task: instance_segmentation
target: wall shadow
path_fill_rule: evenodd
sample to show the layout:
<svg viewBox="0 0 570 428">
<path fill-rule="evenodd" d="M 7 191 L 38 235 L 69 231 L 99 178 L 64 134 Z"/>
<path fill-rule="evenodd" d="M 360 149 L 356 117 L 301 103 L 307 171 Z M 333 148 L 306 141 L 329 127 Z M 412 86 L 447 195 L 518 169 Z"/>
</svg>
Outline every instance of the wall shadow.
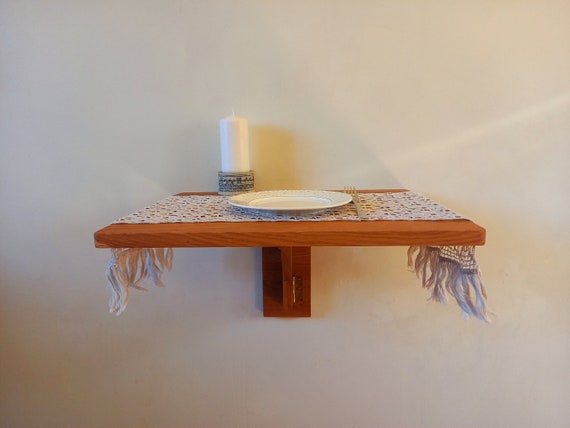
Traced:
<svg viewBox="0 0 570 428">
<path fill-rule="evenodd" d="M 278 190 L 299 188 L 300 184 L 299 179 L 299 168 L 298 155 L 299 153 L 298 142 L 290 132 L 280 128 L 269 126 L 254 126 L 250 125 L 250 154 L 252 166 L 255 170 L 255 186 L 256 190 L 266 190 L 273 189 Z"/>
</svg>

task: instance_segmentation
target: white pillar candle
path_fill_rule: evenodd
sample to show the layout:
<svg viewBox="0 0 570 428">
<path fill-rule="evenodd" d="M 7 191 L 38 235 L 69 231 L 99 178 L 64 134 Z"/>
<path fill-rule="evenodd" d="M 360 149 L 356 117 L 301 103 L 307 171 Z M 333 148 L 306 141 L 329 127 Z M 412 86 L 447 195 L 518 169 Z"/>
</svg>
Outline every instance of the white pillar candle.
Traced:
<svg viewBox="0 0 570 428">
<path fill-rule="evenodd" d="M 246 119 L 233 115 L 220 120 L 221 168 L 222 172 L 248 172 L 250 169 L 248 130 L 248 123 Z"/>
</svg>

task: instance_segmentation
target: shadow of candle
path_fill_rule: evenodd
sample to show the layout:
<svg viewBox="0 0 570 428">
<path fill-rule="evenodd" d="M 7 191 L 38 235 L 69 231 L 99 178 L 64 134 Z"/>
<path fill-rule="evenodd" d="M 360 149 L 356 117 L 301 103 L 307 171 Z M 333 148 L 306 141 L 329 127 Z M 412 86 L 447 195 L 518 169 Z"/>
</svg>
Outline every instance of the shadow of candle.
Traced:
<svg viewBox="0 0 570 428">
<path fill-rule="evenodd" d="M 256 190 L 281 189 L 296 189 L 300 184 L 297 157 L 299 153 L 298 143 L 292 134 L 282 129 L 268 126 L 250 126 L 250 146 L 252 166 L 255 171 L 255 186 Z"/>
</svg>

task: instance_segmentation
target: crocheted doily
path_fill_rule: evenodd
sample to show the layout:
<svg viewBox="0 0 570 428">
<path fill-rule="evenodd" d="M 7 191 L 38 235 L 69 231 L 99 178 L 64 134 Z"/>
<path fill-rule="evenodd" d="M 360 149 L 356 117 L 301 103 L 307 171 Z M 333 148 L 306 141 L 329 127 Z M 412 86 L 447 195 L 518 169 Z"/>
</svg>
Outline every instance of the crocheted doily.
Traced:
<svg viewBox="0 0 570 428">
<path fill-rule="evenodd" d="M 230 205 L 227 196 L 212 195 L 189 195 L 187 196 L 171 196 L 154 203 L 149 206 L 117 220 L 113 223 L 180 223 L 213 222 L 281 221 L 321 221 L 360 220 L 352 203 L 318 213 L 299 215 L 271 215 L 237 207 Z M 446 220 L 465 219 L 467 218 L 417 193 L 408 191 L 400 192 L 360 193 L 361 205 L 366 215 L 363 221 L 392 220 Z"/>
</svg>

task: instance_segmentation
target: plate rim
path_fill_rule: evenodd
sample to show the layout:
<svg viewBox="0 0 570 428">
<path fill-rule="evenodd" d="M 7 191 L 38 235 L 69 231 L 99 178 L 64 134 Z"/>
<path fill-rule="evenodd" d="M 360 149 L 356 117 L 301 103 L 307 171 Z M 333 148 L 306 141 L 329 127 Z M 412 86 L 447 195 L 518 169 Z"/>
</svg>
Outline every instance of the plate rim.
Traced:
<svg viewBox="0 0 570 428">
<path fill-rule="evenodd" d="M 302 189 L 291 189 L 289 190 L 268 190 L 252 192 L 242 193 L 238 195 L 231 196 L 228 200 L 229 204 L 241 208 L 251 210 L 269 212 L 298 212 L 321 211 L 334 208 L 348 204 L 352 200 L 351 196 L 343 192 L 339 191 L 314 190 Z M 257 196 L 265 194 L 272 196 L 289 195 L 313 197 L 322 197 L 328 195 L 332 195 L 338 198 L 338 197 L 343 196 L 342 200 L 335 202 L 331 201 L 330 205 L 314 207 L 298 207 L 294 208 L 288 207 L 272 207 L 254 206 L 246 204 L 251 201 L 243 202 L 236 201 L 237 198 L 246 198 L 253 197 L 253 201 Z"/>
</svg>

